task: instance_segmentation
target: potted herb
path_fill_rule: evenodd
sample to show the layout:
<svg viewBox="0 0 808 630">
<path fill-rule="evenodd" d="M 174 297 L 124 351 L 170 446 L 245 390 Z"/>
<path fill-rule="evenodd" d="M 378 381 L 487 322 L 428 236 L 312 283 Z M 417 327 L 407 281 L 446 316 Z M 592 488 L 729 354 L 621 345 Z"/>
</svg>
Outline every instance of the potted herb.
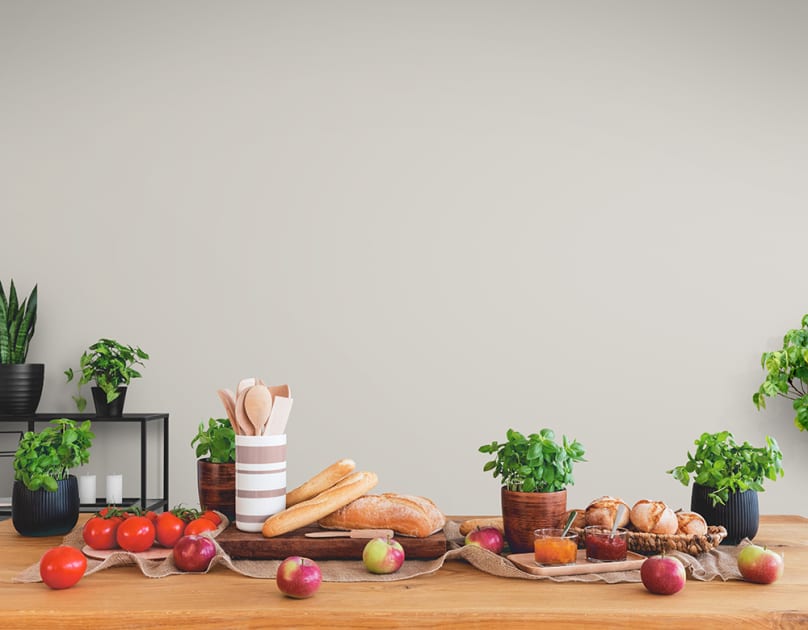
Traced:
<svg viewBox="0 0 808 630">
<path fill-rule="evenodd" d="M 25 363 L 30 343 L 35 331 L 38 300 L 36 284 L 27 299 L 19 300 L 15 284 L 11 279 L 8 295 L 0 281 L 0 414 L 29 415 L 35 413 L 40 400 L 44 381 L 44 363 Z"/>
<path fill-rule="evenodd" d="M 759 511 L 758 492 L 764 491 L 763 484 L 766 479 L 773 481 L 784 474 L 782 463 L 783 456 L 775 439 L 767 435 L 765 447 L 754 447 L 746 441 L 739 445 L 730 431 L 703 433 L 694 443 L 697 447 L 694 454 L 688 452 L 686 463 L 667 471 L 684 485 L 688 485 L 692 476 L 691 510 L 702 515 L 709 525 L 723 525 L 727 530 L 727 536 L 721 543 L 735 545 L 745 538 L 753 539 L 757 532 L 759 523 Z"/>
<path fill-rule="evenodd" d="M 72 420 L 63 418 L 54 420 L 40 432 L 27 431 L 20 441 L 13 460 L 14 478 L 12 501 L 12 518 L 14 527 L 20 534 L 28 536 L 47 536 L 67 533 L 74 527 L 77 521 L 80 507 L 77 478 L 69 473 L 70 469 L 89 462 L 89 450 L 94 438 L 89 419 L 79 424 Z"/>
<path fill-rule="evenodd" d="M 197 458 L 197 472 L 199 503 L 202 509 L 213 509 L 222 512 L 232 521 L 235 517 L 235 433 L 228 419 L 210 418 L 207 425 L 203 422 L 199 423 L 198 432 L 191 442 Z"/>
<path fill-rule="evenodd" d="M 544 428 L 539 432 L 526 436 L 512 429 L 507 430 L 507 442 L 501 443 L 496 441 L 479 447 L 479 452 L 494 455 L 494 459 L 484 464 L 483 471 L 490 471 L 502 480 L 501 497 L 502 513 L 506 539 L 512 552 L 526 552 L 533 549 L 533 532 L 536 528 L 556 526 L 566 510 L 566 488 L 574 483 L 572 472 L 574 463 L 584 461 L 584 447 L 575 440 L 569 441 L 565 435 L 560 444 L 555 441 L 555 433 L 550 429 Z"/>
<path fill-rule="evenodd" d="M 808 313 L 802 317 L 801 328 L 790 330 L 784 336 L 782 349 L 763 353 L 761 363 L 767 374 L 758 391 L 753 396 L 753 401 L 758 410 L 766 407 L 766 398 L 778 396 L 791 400 L 795 413 L 794 424 L 800 431 L 808 430 Z"/>
<path fill-rule="evenodd" d="M 77 383 L 79 394 L 73 397 L 79 411 L 82 412 L 86 406 L 86 400 L 81 394 L 81 386 L 93 382 L 97 385 L 91 388 L 97 416 L 121 416 L 127 387 L 132 379 L 142 377 L 134 366 L 143 364 L 143 360 L 149 359 L 149 355 L 137 347 L 122 344 L 112 339 L 101 338 L 84 352 L 80 359 L 80 369 L 81 375 Z M 74 377 L 74 371 L 70 368 L 64 371 L 69 383 Z"/>
</svg>

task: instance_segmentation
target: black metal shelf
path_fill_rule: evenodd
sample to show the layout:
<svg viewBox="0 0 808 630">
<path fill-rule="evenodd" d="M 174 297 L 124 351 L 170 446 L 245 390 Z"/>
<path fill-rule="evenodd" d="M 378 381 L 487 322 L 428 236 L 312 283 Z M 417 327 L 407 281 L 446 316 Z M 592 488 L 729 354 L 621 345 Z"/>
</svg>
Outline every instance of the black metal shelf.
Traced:
<svg viewBox="0 0 808 630">
<path fill-rule="evenodd" d="M 169 432 L 168 421 L 169 417 L 168 413 L 126 413 L 118 417 L 105 417 L 92 414 L 60 413 L 38 413 L 28 416 L 0 415 L 0 423 L 27 423 L 27 431 L 34 431 L 37 423 L 47 423 L 54 419 L 65 418 L 78 421 L 89 420 L 94 423 L 140 424 L 140 495 L 136 497 L 124 498 L 122 506 L 131 507 L 136 505 L 145 510 L 169 510 L 168 488 L 169 470 L 168 446 Z M 162 497 L 147 498 L 147 475 L 146 471 L 148 458 L 147 427 L 149 423 L 162 421 L 162 458 L 163 462 L 162 487 Z M 81 512 L 94 512 L 107 505 L 98 501 L 94 504 L 82 504 Z M 10 507 L 0 507 L 0 514 L 10 513 Z M 3 452 L 0 457 L 13 457 L 14 453 Z"/>
</svg>

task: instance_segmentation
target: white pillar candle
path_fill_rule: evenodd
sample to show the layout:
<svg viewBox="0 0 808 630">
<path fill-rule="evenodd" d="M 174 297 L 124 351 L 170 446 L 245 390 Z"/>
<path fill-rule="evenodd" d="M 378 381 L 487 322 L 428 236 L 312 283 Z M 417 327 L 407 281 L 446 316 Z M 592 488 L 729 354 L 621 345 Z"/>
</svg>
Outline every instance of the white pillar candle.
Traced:
<svg viewBox="0 0 808 630">
<path fill-rule="evenodd" d="M 122 474 L 110 474 L 106 476 L 106 498 L 107 504 L 115 505 L 123 503 L 123 497 Z"/>
<path fill-rule="evenodd" d="M 80 475 L 78 479 L 79 498 L 81 504 L 95 504 L 96 500 L 96 475 Z"/>
</svg>

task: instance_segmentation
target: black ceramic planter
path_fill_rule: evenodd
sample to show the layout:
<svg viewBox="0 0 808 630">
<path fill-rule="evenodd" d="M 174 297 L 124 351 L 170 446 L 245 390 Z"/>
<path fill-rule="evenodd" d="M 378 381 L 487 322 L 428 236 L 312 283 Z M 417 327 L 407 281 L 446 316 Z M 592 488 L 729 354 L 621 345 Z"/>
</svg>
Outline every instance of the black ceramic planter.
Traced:
<svg viewBox="0 0 808 630">
<path fill-rule="evenodd" d="M 40 537 L 45 536 L 63 535 L 71 531 L 78 521 L 80 507 L 77 478 L 71 474 L 67 479 L 58 481 L 58 491 L 52 492 L 42 489 L 32 492 L 20 481 L 14 481 L 12 499 L 12 521 L 17 532 L 24 536 Z"/>
<path fill-rule="evenodd" d="M 17 415 L 29 415 L 35 413 L 41 397 L 44 381 L 44 364 L 30 363 L 20 364 L 0 364 L 0 414 Z"/>
<path fill-rule="evenodd" d="M 736 545 L 745 538 L 752 540 L 757 533 L 759 525 L 759 510 L 758 493 L 753 490 L 731 493 L 725 505 L 713 505 L 712 501 L 707 495 L 712 489 L 695 483 L 692 488 L 691 503 L 691 510 L 700 514 L 704 517 L 708 525 L 720 525 L 726 528 L 727 536 L 720 544 Z"/>
<path fill-rule="evenodd" d="M 91 390 L 97 416 L 104 417 L 118 417 L 122 416 L 127 388 L 124 386 L 116 388 L 119 394 L 119 397 L 107 404 L 106 395 L 100 387 L 92 387 Z"/>
</svg>

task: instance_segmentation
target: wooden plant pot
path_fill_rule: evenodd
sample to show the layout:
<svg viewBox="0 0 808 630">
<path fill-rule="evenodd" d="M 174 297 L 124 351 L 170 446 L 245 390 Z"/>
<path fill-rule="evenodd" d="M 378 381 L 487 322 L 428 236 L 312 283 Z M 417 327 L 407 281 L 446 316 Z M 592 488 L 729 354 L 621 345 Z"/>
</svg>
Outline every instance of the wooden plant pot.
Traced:
<svg viewBox="0 0 808 630">
<path fill-rule="evenodd" d="M 501 503 L 505 538 L 512 553 L 524 553 L 533 551 L 534 530 L 540 528 L 557 527 L 565 514 L 567 494 L 565 490 L 554 492 L 527 492 L 509 491 L 506 487 L 502 487 L 501 494 Z"/>
<path fill-rule="evenodd" d="M 691 496 L 691 510 L 700 514 L 704 517 L 708 525 L 724 526 L 727 531 L 727 536 L 720 544 L 737 545 L 745 538 L 753 539 L 757 533 L 759 525 L 759 508 L 758 493 L 753 490 L 731 493 L 725 505 L 713 505 L 708 495 L 713 489 L 694 483 Z"/>
<path fill-rule="evenodd" d="M 203 509 L 212 509 L 224 513 L 232 523 L 235 518 L 235 463 L 212 463 L 206 459 L 199 459 L 197 463 L 198 492 L 200 505 Z"/>
</svg>

